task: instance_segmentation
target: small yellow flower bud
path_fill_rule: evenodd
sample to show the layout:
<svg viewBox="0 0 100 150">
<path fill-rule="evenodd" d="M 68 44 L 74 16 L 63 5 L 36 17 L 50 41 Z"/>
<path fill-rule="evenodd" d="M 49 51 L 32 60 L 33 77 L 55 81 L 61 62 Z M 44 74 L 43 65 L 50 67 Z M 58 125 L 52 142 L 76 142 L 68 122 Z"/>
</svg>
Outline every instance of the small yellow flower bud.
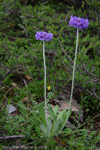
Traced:
<svg viewBox="0 0 100 150">
<path fill-rule="evenodd" d="M 47 89 L 50 90 L 50 86 L 48 86 Z"/>
</svg>

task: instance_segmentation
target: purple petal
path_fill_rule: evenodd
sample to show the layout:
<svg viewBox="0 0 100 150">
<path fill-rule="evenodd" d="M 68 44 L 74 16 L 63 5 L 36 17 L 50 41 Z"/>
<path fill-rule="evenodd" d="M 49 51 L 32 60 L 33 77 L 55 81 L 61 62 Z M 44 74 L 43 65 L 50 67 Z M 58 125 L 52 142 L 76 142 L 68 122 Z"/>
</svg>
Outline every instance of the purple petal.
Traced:
<svg viewBox="0 0 100 150">
<path fill-rule="evenodd" d="M 88 19 L 86 19 L 74 16 L 75 17 L 71 16 L 71 18 L 69 22 L 69 25 L 72 27 L 78 28 L 85 29 L 88 27 L 89 23 Z"/>
<path fill-rule="evenodd" d="M 36 32 L 35 38 L 37 39 L 35 40 L 39 40 L 44 41 L 42 40 L 46 41 L 50 41 L 53 37 L 53 34 L 51 33 L 49 33 L 41 31 L 42 32 Z"/>
</svg>

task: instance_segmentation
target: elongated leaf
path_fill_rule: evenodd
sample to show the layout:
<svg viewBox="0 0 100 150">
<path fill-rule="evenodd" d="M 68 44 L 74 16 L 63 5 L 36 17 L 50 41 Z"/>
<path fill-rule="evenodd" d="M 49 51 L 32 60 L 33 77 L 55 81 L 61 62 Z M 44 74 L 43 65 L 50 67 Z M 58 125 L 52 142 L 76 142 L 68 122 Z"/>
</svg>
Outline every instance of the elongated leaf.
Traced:
<svg viewBox="0 0 100 150">
<path fill-rule="evenodd" d="M 49 104 L 48 106 L 49 112 L 53 120 L 55 121 L 56 117 L 54 112 L 51 106 Z"/>
<path fill-rule="evenodd" d="M 54 112 L 55 116 L 57 115 L 58 111 L 58 106 L 57 104 L 54 108 Z"/>
<path fill-rule="evenodd" d="M 36 125 L 35 130 L 40 137 L 41 134 L 40 127 L 39 126 L 37 127 Z"/>
<path fill-rule="evenodd" d="M 62 121 L 60 127 L 62 127 L 58 129 L 60 129 L 59 132 L 60 134 L 63 129 L 66 123 L 66 122 L 68 119 L 71 113 L 71 110 L 70 110 L 68 111 L 63 114 Z"/>
<path fill-rule="evenodd" d="M 40 128 L 45 135 L 48 136 L 48 129 L 42 124 L 40 124 Z"/>
<path fill-rule="evenodd" d="M 46 121 L 47 125 L 48 133 L 48 138 L 50 135 L 52 125 L 52 121 L 51 118 L 48 117 Z"/>
<path fill-rule="evenodd" d="M 25 116 L 27 112 L 27 108 L 25 106 L 22 102 L 18 102 L 18 105 L 20 109 L 20 112 Z"/>
<path fill-rule="evenodd" d="M 57 134 L 57 131 L 59 131 L 59 127 L 61 126 L 59 126 L 61 122 L 61 120 L 56 120 L 52 126 L 52 129 L 51 136 L 53 136 Z"/>
<path fill-rule="evenodd" d="M 44 111 L 42 104 L 39 108 L 39 116 L 41 120 L 42 123 L 46 126 L 45 111 L 45 109 Z"/>
<path fill-rule="evenodd" d="M 67 108 L 66 108 L 58 114 L 57 119 L 57 120 L 62 119 L 63 114 L 66 112 Z"/>
</svg>

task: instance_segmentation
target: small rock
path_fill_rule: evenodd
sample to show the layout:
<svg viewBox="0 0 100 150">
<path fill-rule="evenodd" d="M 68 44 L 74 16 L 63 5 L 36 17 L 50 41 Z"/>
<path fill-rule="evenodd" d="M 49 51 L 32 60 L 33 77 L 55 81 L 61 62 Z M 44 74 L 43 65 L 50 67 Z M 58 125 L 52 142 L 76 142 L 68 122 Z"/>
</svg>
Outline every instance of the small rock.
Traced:
<svg viewBox="0 0 100 150">
<path fill-rule="evenodd" d="M 16 108 L 10 104 L 8 106 L 7 104 L 8 113 L 12 113 L 12 112 L 16 111 Z"/>
</svg>

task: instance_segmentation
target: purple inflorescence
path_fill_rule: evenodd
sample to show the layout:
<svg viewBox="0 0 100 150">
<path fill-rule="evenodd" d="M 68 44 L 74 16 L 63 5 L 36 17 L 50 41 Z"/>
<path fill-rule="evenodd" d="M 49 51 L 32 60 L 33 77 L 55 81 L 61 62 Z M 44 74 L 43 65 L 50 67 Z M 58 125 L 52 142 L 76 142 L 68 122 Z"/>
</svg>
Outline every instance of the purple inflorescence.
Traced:
<svg viewBox="0 0 100 150">
<path fill-rule="evenodd" d="M 35 40 L 47 41 L 51 41 L 53 37 L 53 34 L 51 33 L 49 33 L 41 31 L 42 32 L 36 32 L 35 38 L 37 39 Z"/>
<path fill-rule="evenodd" d="M 84 30 L 85 29 L 88 27 L 89 23 L 88 19 L 86 19 L 74 16 L 75 17 L 71 16 L 71 18 L 69 22 L 69 24 L 71 27 L 80 28 Z"/>
</svg>

